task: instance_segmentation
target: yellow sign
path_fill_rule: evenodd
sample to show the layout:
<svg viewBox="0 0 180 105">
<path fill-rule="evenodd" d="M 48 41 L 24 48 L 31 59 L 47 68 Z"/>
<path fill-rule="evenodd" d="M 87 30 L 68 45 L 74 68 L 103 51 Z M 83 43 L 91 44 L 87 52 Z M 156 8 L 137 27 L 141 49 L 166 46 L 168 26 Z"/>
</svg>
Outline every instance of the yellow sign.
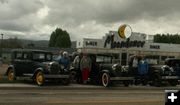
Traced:
<svg viewBox="0 0 180 105">
<path fill-rule="evenodd" d="M 126 39 L 124 38 L 129 38 L 131 36 L 132 32 L 132 30 L 130 26 L 126 24 L 122 25 L 121 25 L 118 30 L 118 33 L 121 38 Z"/>
</svg>

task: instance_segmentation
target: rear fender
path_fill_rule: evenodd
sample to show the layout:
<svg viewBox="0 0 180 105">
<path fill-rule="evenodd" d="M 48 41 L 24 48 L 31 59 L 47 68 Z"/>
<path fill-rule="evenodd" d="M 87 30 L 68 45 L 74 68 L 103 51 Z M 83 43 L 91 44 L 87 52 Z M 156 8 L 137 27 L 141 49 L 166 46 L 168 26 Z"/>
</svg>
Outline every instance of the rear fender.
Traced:
<svg viewBox="0 0 180 105">
<path fill-rule="evenodd" d="M 9 70 L 12 69 L 14 72 L 15 74 L 15 69 L 13 65 L 9 65 L 9 66 L 5 74 L 6 75 L 8 75 Z"/>
</svg>

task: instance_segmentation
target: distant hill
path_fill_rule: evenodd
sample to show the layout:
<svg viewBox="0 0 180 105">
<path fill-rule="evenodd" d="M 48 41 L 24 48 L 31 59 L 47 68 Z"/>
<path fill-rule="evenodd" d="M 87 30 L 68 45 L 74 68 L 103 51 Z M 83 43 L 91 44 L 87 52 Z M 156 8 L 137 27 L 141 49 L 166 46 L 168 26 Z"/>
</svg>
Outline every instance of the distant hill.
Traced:
<svg viewBox="0 0 180 105">
<path fill-rule="evenodd" d="M 19 41 L 20 43 L 21 44 L 23 48 L 47 48 L 49 43 L 49 41 L 47 40 L 33 40 L 21 39 L 17 39 L 18 43 Z M 71 46 L 72 44 L 71 48 L 76 48 L 76 41 L 72 41 L 71 44 L 72 42 Z M 11 42 L 11 39 L 4 39 L 3 42 L 4 44 L 8 44 L 6 43 Z M 1 39 L 0 42 L 1 44 Z M 11 44 L 10 45 L 11 47 Z"/>
<path fill-rule="evenodd" d="M 24 47 L 28 47 L 29 46 L 34 45 L 34 47 L 43 47 L 47 48 L 49 43 L 49 41 L 47 40 L 38 40 L 40 41 L 34 40 L 27 40 L 21 39 L 22 44 L 23 42 Z M 71 47 L 72 48 L 76 48 L 76 41 L 72 41 L 71 44 L 72 42 Z"/>
<path fill-rule="evenodd" d="M 49 41 L 47 40 L 38 40 L 40 41 L 34 40 L 30 40 L 20 39 L 20 40 L 22 43 L 24 47 L 30 47 L 28 46 L 37 47 L 48 47 L 48 45 Z"/>
</svg>

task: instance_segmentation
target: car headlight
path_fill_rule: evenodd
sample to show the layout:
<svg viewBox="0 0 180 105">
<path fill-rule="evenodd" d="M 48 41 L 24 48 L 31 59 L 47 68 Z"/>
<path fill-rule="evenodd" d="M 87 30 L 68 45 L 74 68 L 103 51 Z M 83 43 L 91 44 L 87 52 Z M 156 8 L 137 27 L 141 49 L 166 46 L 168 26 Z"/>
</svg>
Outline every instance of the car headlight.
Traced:
<svg viewBox="0 0 180 105">
<path fill-rule="evenodd" d="M 161 70 L 162 68 L 162 73 L 167 75 L 171 75 L 174 71 L 173 68 L 170 67 L 166 65 L 162 66 Z"/>
<path fill-rule="evenodd" d="M 124 72 L 128 72 L 128 67 L 126 66 L 122 66 L 121 71 Z"/>
<path fill-rule="evenodd" d="M 174 72 L 174 69 L 172 67 L 168 68 L 172 71 L 170 72 Z"/>
<path fill-rule="evenodd" d="M 119 64 L 115 64 L 112 66 L 112 70 L 116 70 L 118 65 Z"/>
</svg>

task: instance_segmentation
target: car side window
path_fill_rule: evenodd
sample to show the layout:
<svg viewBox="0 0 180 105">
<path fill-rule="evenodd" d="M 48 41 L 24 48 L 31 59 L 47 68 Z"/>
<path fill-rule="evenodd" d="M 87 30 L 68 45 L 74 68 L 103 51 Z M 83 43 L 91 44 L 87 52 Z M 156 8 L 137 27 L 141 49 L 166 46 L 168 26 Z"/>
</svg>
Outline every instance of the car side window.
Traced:
<svg viewBox="0 0 180 105">
<path fill-rule="evenodd" d="M 45 54 L 43 53 L 34 53 L 33 56 L 33 60 L 42 61 L 40 60 L 45 60 Z"/>
<path fill-rule="evenodd" d="M 23 59 L 30 59 L 30 54 L 28 53 L 24 53 L 23 55 Z"/>
<path fill-rule="evenodd" d="M 16 57 L 14 58 L 18 59 L 22 59 L 22 53 L 18 52 L 16 53 Z"/>
<path fill-rule="evenodd" d="M 103 62 L 103 57 L 101 56 L 97 56 L 96 61 L 97 62 Z"/>
</svg>

